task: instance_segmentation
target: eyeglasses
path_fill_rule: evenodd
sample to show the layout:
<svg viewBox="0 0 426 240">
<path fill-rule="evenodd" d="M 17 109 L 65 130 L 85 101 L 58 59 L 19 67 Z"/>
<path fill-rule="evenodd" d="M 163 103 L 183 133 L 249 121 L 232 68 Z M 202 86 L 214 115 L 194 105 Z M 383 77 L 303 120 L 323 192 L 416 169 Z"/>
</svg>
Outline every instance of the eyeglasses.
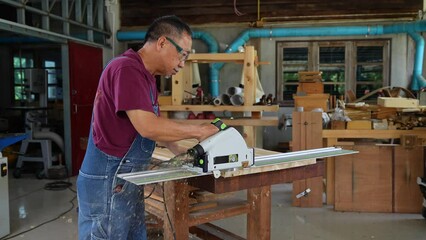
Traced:
<svg viewBox="0 0 426 240">
<path fill-rule="evenodd" d="M 182 61 L 186 61 L 188 59 L 190 51 L 186 51 L 181 47 L 174 41 L 170 38 L 169 37 L 165 37 L 168 41 L 174 45 L 177 51 L 180 56 L 179 60 Z"/>
</svg>

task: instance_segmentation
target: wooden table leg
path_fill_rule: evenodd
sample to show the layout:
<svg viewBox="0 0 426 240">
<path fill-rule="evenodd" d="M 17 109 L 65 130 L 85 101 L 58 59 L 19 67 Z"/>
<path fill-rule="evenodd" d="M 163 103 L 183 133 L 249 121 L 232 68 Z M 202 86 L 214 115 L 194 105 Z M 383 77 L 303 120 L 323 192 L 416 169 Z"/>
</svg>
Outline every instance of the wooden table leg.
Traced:
<svg viewBox="0 0 426 240">
<path fill-rule="evenodd" d="M 328 157 L 330 158 L 326 158 L 326 201 L 327 205 L 334 205 L 335 199 L 335 157 Z M 327 141 L 327 147 L 332 147 L 336 145 L 337 143 L 337 139 L 335 138 L 328 138 Z"/>
<path fill-rule="evenodd" d="M 189 238 L 188 214 L 189 210 L 189 189 L 187 185 L 186 181 L 170 181 L 164 183 L 164 196 L 166 204 L 166 211 L 164 214 L 163 222 L 164 222 L 163 228 L 164 230 L 164 239 L 169 240 L 185 240 Z"/>
<path fill-rule="evenodd" d="M 271 218 L 271 186 L 262 186 L 264 187 L 252 188 L 247 190 L 247 199 L 250 204 L 251 208 L 250 212 L 247 216 L 247 240 L 270 240 Z"/>
</svg>

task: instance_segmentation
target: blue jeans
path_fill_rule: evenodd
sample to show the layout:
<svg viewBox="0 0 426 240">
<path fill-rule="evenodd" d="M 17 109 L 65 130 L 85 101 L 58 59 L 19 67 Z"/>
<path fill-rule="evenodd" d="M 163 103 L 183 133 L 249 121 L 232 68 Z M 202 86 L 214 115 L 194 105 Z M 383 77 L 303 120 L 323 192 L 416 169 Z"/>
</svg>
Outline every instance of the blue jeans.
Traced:
<svg viewBox="0 0 426 240">
<path fill-rule="evenodd" d="M 144 211 L 144 195 L 143 186 L 139 186 L 125 181 L 116 176 L 120 173 L 127 173 L 146 170 L 150 161 L 155 146 L 155 142 L 139 135 L 136 137 L 129 150 L 123 158 L 114 157 L 104 153 L 95 146 L 90 132 L 89 141 L 85 157 L 77 179 L 77 192 L 79 208 L 78 226 L 79 228 L 79 240 L 114 240 L 137 239 L 143 240 L 147 239 Z"/>
</svg>

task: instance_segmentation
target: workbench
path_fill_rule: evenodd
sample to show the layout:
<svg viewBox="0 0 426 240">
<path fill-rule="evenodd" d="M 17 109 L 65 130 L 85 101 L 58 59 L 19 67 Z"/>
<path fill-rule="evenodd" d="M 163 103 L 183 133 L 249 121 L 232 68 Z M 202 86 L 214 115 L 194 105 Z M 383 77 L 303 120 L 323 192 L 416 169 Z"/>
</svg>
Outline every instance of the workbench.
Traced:
<svg viewBox="0 0 426 240">
<path fill-rule="evenodd" d="M 146 201 L 146 211 L 157 216 L 163 220 L 164 239 L 188 239 L 190 230 L 197 226 L 221 219 L 243 214 L 247 214 L 247 239 L 270 239 L 271 217 L 271 184 L 290 183 L 296 180 L 305 179 L 324 175 L 324 162 L 310 159 L 298 161 L 280 169 L 272 165 L 270 171 L 266 171 L 258 173 L 245 174 L 244 169 L 240 170 L 236 170 L 232 177 L 225 177 L 215 178 L 211 175 L 196 177 L 183 180 L 168 181 L 164 183 L 164 199 L 166 203 L 166 208 L 162 211 L 158 211 L 158 205 L 155 207 L 150 204 L 150 200 Z M 232 202 L 222 205 L 197 211 L 190 211 L 190 190 L 195 188 L 201 189 L 216 194 L 228 193 L 243 190 L 247 190 L 247 199 L 243 201 Z M 166 149 L 161 149 L 157 148 L 153 155 L 153 158 L 160 159 L 169 159 L 174 156 Z M 273 154 L 274 152 L 261 149 L 255 149 L 256 156 Z M 184 145 L 193 146 L 191 143 L 185 142 Z"/>
</svg>

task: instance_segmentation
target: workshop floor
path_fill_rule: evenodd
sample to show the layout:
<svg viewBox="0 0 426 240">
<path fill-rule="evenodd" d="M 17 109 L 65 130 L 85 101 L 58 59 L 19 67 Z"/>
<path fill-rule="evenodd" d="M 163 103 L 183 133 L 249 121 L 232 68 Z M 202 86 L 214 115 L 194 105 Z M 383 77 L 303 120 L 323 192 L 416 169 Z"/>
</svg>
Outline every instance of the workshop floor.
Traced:
<svg viewBox="0 0 426 240">
<path fill-rule="evenodd" d="M 426 239 L 426 220 L 419 214 L 383 214 L 336 212 L 330 207 L 307 209 L 291 207 L 291 184 L 273 185 L 272 220 L 271 239 L 280 240 L 353 240 L 369 239 L 380 240 L 422 240 Z M 75 190 L 75 178 L 71 178 L 72 190 L 68 189 L 53 191 L 44 189 L 47 183 L 51 184 L 52 180 L 36 180 L 33 175 L 24 175 L 19 179 L 9 178 L 11 234 L 7 237 L 2 239 L 27 240 L 35 240 L 58 239 L 66 240 L 77 239 L 77 215 L 76 208 L 77 204 Z M 244 236 L 246 223 L 244 216 L 240 216 L 214 222 L 214 223 L 240 236 Z M 244 192 L 238 192 L 237 197 L 244 196 Z"/>
</svg>

